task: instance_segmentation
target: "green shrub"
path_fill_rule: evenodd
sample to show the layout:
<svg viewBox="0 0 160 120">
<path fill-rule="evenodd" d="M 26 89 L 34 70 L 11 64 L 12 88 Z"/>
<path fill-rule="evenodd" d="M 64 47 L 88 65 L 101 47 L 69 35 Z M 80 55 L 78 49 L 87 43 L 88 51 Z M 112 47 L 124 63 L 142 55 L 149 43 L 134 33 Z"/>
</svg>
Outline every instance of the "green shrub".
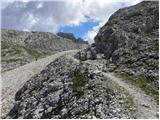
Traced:
<svg viewBox="0 0 160 120">
<path fill-rule="evenodd" d="M 78 91 L 83 87 L 84 87 L 86 82 L 88 78 L 87 73 L 81 73 L 73 77 L 72 81 L 73 83 L 73 89 L 77 91 Z"/>
</svg>

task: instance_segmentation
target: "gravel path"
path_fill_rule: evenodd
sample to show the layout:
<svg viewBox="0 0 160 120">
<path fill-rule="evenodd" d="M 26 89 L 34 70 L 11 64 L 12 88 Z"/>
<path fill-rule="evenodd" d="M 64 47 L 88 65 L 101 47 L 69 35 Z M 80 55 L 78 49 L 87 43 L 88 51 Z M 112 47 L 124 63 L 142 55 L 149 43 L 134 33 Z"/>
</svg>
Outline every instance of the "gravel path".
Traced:
<svg viewBox="0 0 160 120">
<path fill-rule="evenodd" d="M 74 59 L 72 56 L 74 54 L 79 51 L 77 50 L 69 50 L 71 51 L 66 51 L 58 53 L 48 57 L 44 58 L 41 59 L 15 69 L 4 73 L 2 75 L 2 101 L 2 117 L 7 113 L 8 113 L 13 106 L 14 100 L 14 96 L 19 89 L 23 86 L 23 84 L 33 76 L 38 73 L 42 70 L 50 63 L 55 60 L 55 59 L 64 55 L 68 55 L 68 57 L 70 57 Z M 115 73 L 106 73 L 102 72 L 103 76 L 117 83 L 122 87 L 126 89 L 129 93 L 129 94 L 133 96 L 134 103 L 137 105 L 139 114 L 138 118 L 149 119 L 157 119 L 158 117 L 158 106 L 152 97 L 147 95 L 142 91 L 138 88 L 127 83 L 120 78 L 117 77 L 113 74 Z M 75 60 L 76 62 L 80 62 L 76 59 Z"/>
<path fill-rule="evenodd" d="M 158 117 L 158 106 L 154 100 L 151 96 L 147 95 L 142 91 L 138 88 L 127 83 L 120 78 L 117 77 L 113 74 L 115 73 L 106 73 L 102 72 L 105 77 L 117 83 L 122 87 L 126 89 L 129 93 L 129 94 L 133 96 L 134 103 L 137 105 L 138 109 L 138 114 L 139 112 L 138 118 L 149 119 L 157 119 Z"/>
<path fill-rule="evenodd" d="M 44 58 L 41 59 L 30 63 L 20 67 L 13 70 L 2 73 L 2 91 L 1 102 L 2 106 L 1 113 L 2 117 L 10 111 L 10 110 L 13 106 L 14 101 L 14 97 L 17 91 L 23 86 L 25 82 L 31 78 L 33 76 L 38 73 L 42 70 L 50 63 L 59 57 L 63 55 L 70 55 L 75 53 L 79 51 L 80 50 L 68 50 L 70 51 L 65 51 L 57 53 L 48 57 Z"/>
</svg>

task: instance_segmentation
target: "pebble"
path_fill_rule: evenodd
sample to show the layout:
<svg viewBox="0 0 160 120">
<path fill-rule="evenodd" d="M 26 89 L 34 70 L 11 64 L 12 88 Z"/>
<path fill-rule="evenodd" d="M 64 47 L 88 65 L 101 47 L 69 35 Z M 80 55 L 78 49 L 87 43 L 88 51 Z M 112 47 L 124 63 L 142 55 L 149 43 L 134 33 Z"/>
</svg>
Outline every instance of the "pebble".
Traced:
<svg viewBox="0 0 160 120">
<path fill-rule="evenodd" d="M 142 107 L 150 108 L 150 105 L 144 103 L 140 105 L 144 106 Z"/>
</svg>

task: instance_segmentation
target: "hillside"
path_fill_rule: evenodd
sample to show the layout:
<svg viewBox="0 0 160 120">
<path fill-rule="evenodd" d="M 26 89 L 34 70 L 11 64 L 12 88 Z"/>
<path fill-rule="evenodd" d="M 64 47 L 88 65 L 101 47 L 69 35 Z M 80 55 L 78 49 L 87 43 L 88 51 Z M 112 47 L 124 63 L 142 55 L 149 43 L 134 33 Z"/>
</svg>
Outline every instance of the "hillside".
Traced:
<svg viewBox="0 0 160 120">
<path fill-rule="evenodd" d="M 68 51 L 68 54 L 59 55 L 52 61 L 48 62 L 45 58 L 45 67 L 41 68 L 38 73 L 33 74 L 29 78 L 25 78 L 25 82 L 19 89 L 15 91 L 16 85 L 13 85 L 12 88 L 15 93 L 15 99 L 11 100 L 14 104 L 13 108 L 6 111 L 11 111 L 3 114 L 5 114 L 4 118 L 19 119 L 17 118 L 30 119 L 78 119 L 133 119 L 137 118 L 150 119 L 159 119 L 159 106 L 158 75 L 158 62 L 159 58 L 158 53 L 158 37 L 159 13 L 158 9 L 159 5 L 156 1 L 145 1 L 133 6 L 124 8 L 119 10 L 112 15 L 107 22 L 99 31 L 95 39 L 95 43 L 87 48 L 73 54 Z M 29 71 L 33 71 L 32 66 L 27 65 L 23 69 L 23 74 Z M 40 59 L 34 63 L 39 66 Z M 8 79 L 8 76 L 4 74 L 4 78 Z M 8 90 L 8 88 L 4 88 L 4 92 Z M 16 81 L 18 80 L 14 78 L 12 82 Z M 23 68 L 17 68 L 18 71 Z M 19 76 L 20 79 L 24 79 Z M 8 100 L 10 104 L 12 103 Z"/>
<path fill-rule="evenodd" d="M 16 93 L 25 83 L 29 79 L 36 74 L 37 74 L 43 70 L 49 63 L 58 58 L 64 55 L 76 53 L 79 50 L 68 50 L 70 51 L 65 51 L 56 53 L 53 55 L 48 56 L 40 59 L 36 61 L 31 62 L 27 64 L 12 70 L 8 71 L 4 73 L 2 73 L 2 97 L 1 95 L 2 101 L 2 106 L 1 115 L 3 116 L 7 114 L 13 106 L 14 100 L 15 95 Z M 21 74 L 16 74 L 19 73 Z"/>
<path fill-rule="evenodd" d="M 69 33 L 59 32 L 55 35 L 65 38 L 70 39 L 78 43 L 88 44 L 88 42 L 83 40 L 82 38 L 76 38 L 73 33 Z"/>
<path fill-rule="evenodd" d="M 148 83 L 157 91 L 159 87 L 159 75 L 158 71 L 159 67 L 159 15 L 159 6 L 157 1 L 149 2 L 144 1 L 137 5 L 121 9 L 116 12 L 110 17 L 108 21 L 99 31 L 95 38 L 95 42 L 91 47 L 80 53 L 80 58 L 81 60 L 102 58 L 106 59 L 106 65 L 109 71 L 112 71 L 120 73 L 125 73 L 125 77 L 130 77 L 135 81 L 134 79 L 142 79 Z"/>
<path fill-rule="evenodd" d="M 69 39 L 66 39 L 55 35 L 51 33 L 39 32 L 29 32 L 13 30 L 2 30 L 1 32 L 1 36 L 2 56 L 2 72 L 13 69 L 20 66 L 30 62 L 46 56 L 49 55 L 54 54 L 58 52 L 68 50 L 75 49 L 79 49 L 84 47 L 88 45 L 81 43 L 77 43 Z"/>
</svg>

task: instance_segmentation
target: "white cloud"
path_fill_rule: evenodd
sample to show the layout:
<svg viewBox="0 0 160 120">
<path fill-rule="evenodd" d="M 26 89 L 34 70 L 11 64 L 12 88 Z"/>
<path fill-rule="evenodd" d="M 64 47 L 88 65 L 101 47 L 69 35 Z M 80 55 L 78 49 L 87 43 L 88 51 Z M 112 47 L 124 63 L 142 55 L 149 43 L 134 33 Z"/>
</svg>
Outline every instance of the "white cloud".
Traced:
<svg viewBox="0 0 160 120">
<path fill-rule="evenodd" d="M 84 37 L 87 41 L 93 42 L 93 37 L 97 34 L 98 30 L 108 19 L 111 14 L 120 8 L 125 6 L 132 5 L 140 1 L 138 0 L 133 0 L 135 1 L 127 0 L 68 0 L 67 2 L 64 0 L 48 0 L 44 2 L 45 1 L 39 0 L 34 1 L 28 0 L 2 0 L 2 28 L 8 28 L 24 30 L 44 31 L 56 33 L 58 31 L 60 27 L 65 26 L 77 26 L 89 20 L 97 21 L 100 23 L 98 26 L 94 26 L 91 31 L 88 31 Z"/>
<path fill-rule="evenodd" d="M 82 2 L 74 2 L 54 1 L 50 1 L 42 2 L 43 1 L 37 2 L 26 2 L 26 3 L 18 1 L 19 2 L 15 1 L 17 2 L 13 2 L 8 5 L 3 9 L 2 10 L 2 28 L 3 28 L 28 29 L 42 31 L 46 31 L 55 33 L 61 26 L 65 26 L 68 25 L 73 26 L 77 26 L 86 21 L 87 20 L 84 14 L 83 13 L 83 9 Z M 12 22 L 11 20 L 12 18 Z"/>
<path fill-rule="evenodd" d="M 98 32 L 99 28 L 103 26 L 104 23 L 100 22 L 99 25 L 93 27 L 92 30 L 89 31 L 85 34 L 87 35 L 84 35 L 83 39 L 86 41 L 90 42 L 88 43 L 93 43 L 94 42 L 94 38 Z"/>
<path fill-rule="evenodd" d="M 142 0 L 137 0 L 133 1 L 129 0 L 104 0 L 97 2 L 99 1 L 93 1 L 89 0 L 89 1 L 85 7 L 87 8 L 85 9 L 89 8 L 89 9 L 86 13 L 87 17 L 88 16 L 95 21 L 99 21 L 100 22 L 99 25 L 95 26 L 89 31 L 84 36 L 83 38 L 88 41 L 90 42 L 88 43 L 92 43 L 94 42 L 94 38 L 98 32 L 98 31 L 107 21 L 111 15 L 112 14 L 119 9 L 123 7 L 124 7 L 136 4 Z"/>
</svg>

